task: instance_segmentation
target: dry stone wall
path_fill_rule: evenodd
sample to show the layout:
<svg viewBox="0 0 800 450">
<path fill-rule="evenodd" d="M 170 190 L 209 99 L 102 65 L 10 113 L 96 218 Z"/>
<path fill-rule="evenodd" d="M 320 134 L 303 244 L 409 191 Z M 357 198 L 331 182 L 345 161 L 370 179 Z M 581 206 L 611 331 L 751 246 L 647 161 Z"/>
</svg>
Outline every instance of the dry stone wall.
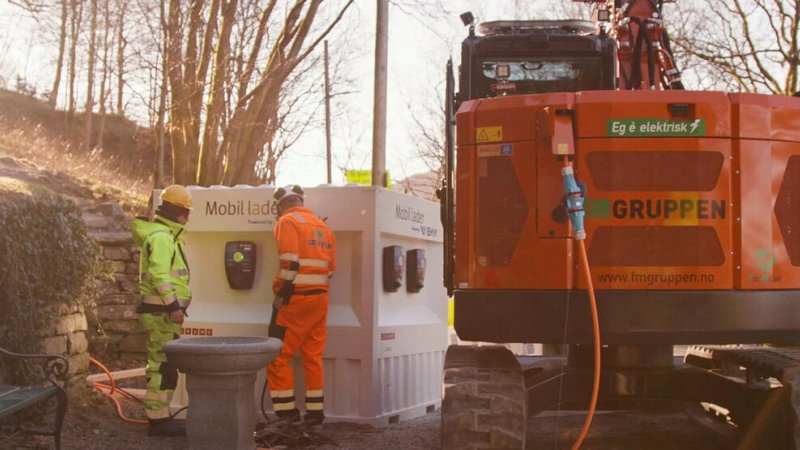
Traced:
<svg viewBox="0 0 800 450">
<path fill-rule="evenodd" d="M 42 342 L 42 348 L 45 353 L 63 355 L 68 359 L 69 369 L 67 386 L 72 387 L 83 387 L 85 378 L 88 372 L 89 360 L 87 332 L 88 326 L 85 312 L 83 307 L 62 305 L 58 305 L 59 311 L 59 317 L 51 330 L 45 333 Z"/>
<path fill-rule="evenodd" d="M 105 260 L 113 266 L 113 278 L 104 283 L 94 311 L 89 312 L 88 319 L 90 350 L 93 356 L 109 367 L 117 369 L 140 367 L 145 364 L 146 356 L 145 350 L 146 336 L 138 322 L 136 310 L 139 301 L 138 284 L 139 249 L 134 245 L 129 229 L 130 221 L 117 203 L 104 203 L 84 210 L 84 219 L 90 231 L 89 233 L 102 248 Z"/>
</svg>

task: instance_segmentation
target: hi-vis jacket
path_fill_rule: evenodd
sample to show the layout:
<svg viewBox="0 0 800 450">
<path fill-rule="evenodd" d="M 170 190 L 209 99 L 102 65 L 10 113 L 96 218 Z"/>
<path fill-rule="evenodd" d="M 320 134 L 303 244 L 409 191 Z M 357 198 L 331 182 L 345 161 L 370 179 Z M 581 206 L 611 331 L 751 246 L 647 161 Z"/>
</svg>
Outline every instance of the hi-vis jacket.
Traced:
<svg viewBox="0 0 800 450">
<path fill-rule="evenodd" d="M 183 250 L 183 235 L 184 227 L 178 223 L 157 215 L 154 222 L 150 222 L 143 218 L 137 218 L 133 221 L 132 228 L 135 243 L 141 247 L 139 289 L 144 298 L 138 312 L 169 312 L 187 308 L 191 300 L 191 294 L 189 286 L 189 270 Z"/>
<path fill-rule="evenodd" d="M 275 226 L 275 237 L 278 249 L 280 268 L 273 281 L 273 292 L 288 302 L 292 294 L 309 295 L 328 293 L 328 280 L 335 270 L 335 235 L 310 209 L 302 207 L 293 207 L 286 211 Z"/>
</svg>

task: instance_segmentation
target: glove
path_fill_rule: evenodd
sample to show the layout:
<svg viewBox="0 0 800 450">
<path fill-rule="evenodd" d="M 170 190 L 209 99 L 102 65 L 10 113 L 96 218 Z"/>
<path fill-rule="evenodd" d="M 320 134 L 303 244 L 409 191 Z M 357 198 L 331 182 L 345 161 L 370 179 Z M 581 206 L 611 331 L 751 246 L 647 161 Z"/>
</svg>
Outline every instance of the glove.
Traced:
<svg viewBox="0 0 800 450">
<path fill-rule="evenodd" d="M 273 308 L 276 310 L 280 309 L 284 304 L 284 298 L 281 296 L 275 296 L 273 302 Z"/>
<path fill-rule="evenodd" d="M 179 324 L 183 324 L 184 320 L 184 315 L 183 310 L 179 309 L 176 311 L 169 312 L 171 320 L 175 323 Z"/>
</svg>

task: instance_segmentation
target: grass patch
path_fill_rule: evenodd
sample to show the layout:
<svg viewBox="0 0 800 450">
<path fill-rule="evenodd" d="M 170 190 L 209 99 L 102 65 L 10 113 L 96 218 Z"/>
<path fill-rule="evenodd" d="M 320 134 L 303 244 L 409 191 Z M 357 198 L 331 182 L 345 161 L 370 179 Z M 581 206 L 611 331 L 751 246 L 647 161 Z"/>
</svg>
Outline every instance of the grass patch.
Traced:
<svg viewBox="0 0 800 450">
<path fill-rule="evenodd" d="M 152 150 L 154 143 L 152 129 L 140 127 L 124 118 L 111 115 L 107 116 L 102 148 L 96 147 L 88 152 L 82 143 L 86 140 L 84 136 L 83 114 L 77 114 L 73 117 L 71 126 L 67 124 L 66 112 L 53 109 L 45 103 L 17 93 L 0 89 L 0 156 L 7 156 L 17 161 L 23 161 L 36 169 L 54 174 L 62 173 L 88 186 L 95 198 L 119 200 L 126 211 L 135 212 L 146 209 L 152 187 Z M 91 142 L 97 142 L 99 137 L 93 134 Z M 95 126 L 100 122 L 99 117 L 94 117 Z M 58 187 L 50 185 L 56 192 Z"/>
</svg>

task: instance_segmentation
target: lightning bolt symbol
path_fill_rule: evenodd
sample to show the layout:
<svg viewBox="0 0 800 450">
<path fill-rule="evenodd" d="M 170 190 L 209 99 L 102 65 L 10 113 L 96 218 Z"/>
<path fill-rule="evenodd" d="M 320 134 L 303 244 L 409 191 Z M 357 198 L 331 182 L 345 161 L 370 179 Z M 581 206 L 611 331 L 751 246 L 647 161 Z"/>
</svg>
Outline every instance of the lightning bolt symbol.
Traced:
<svg viewBox="0 0 800 450">
<path fill-rule="evenodd" d="M 701 119 L 696 119 L 690 126 L 690 134 L 693 134 L 698 127 L 699 127 Z"/>
</svg>

